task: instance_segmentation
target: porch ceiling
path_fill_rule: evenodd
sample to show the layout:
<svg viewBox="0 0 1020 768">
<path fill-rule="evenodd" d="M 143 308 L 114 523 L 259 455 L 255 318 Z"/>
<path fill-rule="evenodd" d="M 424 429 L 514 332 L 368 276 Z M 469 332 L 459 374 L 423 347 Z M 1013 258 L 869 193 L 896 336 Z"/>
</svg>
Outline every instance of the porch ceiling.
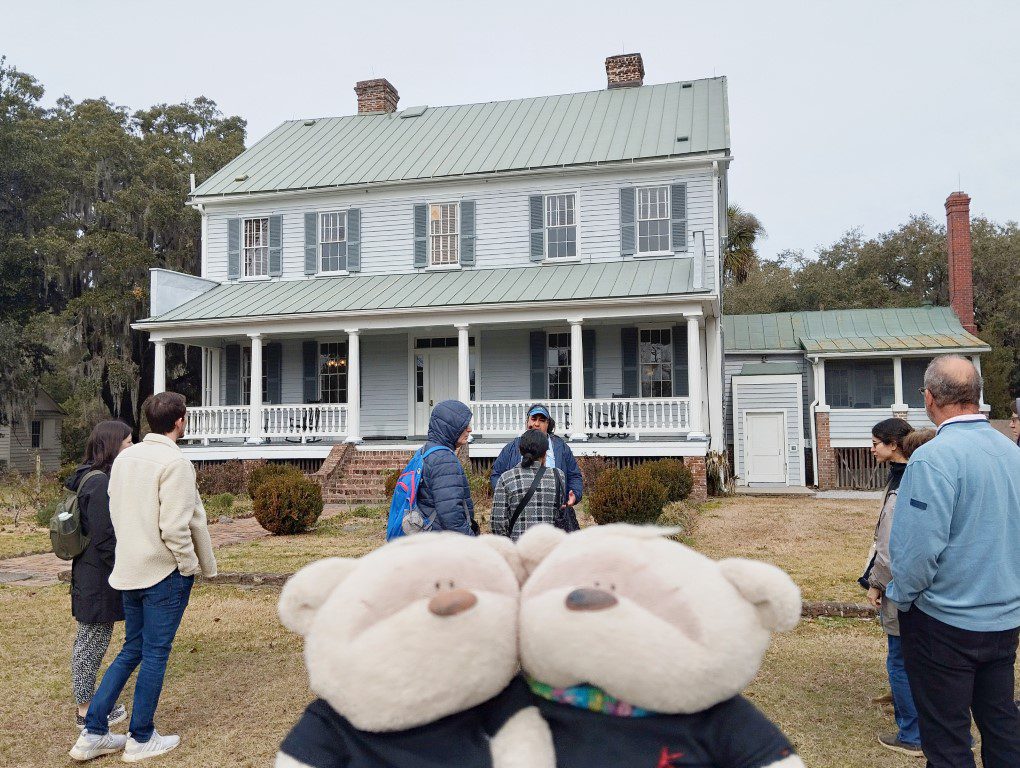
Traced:
<svg viewBox="0 0 1020 768">
<path fill-rule="evenodd" d="M 694 287 L 693 258 L 664 258 L 585 264 L 567 264 L 521 268 L 477 269 L 382 275 L 362 275 L 289 281 L 244 282 L 223 284 L 160 316 L 140 321 L 139 328 L 147 324 L 274 316 L 486 305 L 663 296 L 706 293 Z"/>
</svg>

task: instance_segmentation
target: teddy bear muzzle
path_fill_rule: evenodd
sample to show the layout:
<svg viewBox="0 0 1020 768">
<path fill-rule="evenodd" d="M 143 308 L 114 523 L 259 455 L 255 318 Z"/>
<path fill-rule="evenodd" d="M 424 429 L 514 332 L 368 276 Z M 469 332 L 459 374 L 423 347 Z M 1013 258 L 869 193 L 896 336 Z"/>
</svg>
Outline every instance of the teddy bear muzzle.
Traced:
<svg viewBox="0 0 1020 768">
<path fill-rule="evenodd" d="M 570 592 L 565 599 L 566 606 L 569 610 L 578 611 L 593 611 L 606 609 L 615 606 L 618 602 L 617 598 L 609 592 L 595 588 L 578 588 Z"/>
<path fill-rule="evenodd" d="M 428 610 L 436 616 L 445 617 L 457 615 L 472 608 L 478 601 L 477 596 L 471 591 L 464 589 L 455 589 L 450 591 L 445 591 L 435 596 L 429 601 Z"/>
</svg>

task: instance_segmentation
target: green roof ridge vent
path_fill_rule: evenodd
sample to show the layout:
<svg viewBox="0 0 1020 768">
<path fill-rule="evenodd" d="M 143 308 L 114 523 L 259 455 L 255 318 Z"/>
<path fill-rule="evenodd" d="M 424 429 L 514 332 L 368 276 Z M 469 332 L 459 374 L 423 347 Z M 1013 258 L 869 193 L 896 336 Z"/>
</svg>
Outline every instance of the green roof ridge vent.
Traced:
<svg viewBox="0 0 1020 768">
<path fill-rule="evenodd" d="M 412 118 L 421 116 L 427 111 L 428 107 L 427 105 L 416 106 L 410 107 L 400 112 L 399 117 L 402 118 Z"/>
</svg>

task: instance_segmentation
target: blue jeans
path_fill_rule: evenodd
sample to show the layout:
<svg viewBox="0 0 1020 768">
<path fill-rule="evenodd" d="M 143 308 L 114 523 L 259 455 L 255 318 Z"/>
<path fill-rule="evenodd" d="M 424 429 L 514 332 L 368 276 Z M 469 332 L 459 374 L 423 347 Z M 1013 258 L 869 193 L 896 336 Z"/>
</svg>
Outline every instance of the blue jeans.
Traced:
<svg viewBox="0 0 1020 768">
<path fill-rule="evenodd" d="M 92 699 L 86 717 L 86 728 L 90 734 L 103 735 L 109 731 L 107 718 L 134 670 L 141 665 L 137 676 L 129 730 L 136 742 L 143 743 L 149 741 L 154 729 L 153 720 L 161 692 L 172 643 L 189 600 L 194 576 L 184 577 L 175 569 L 170 575 L 149 588 L 122 591 L 125 617 L 125 641 L 123 647 L 106 672 L 98 689 Z"/>
<path fill-rule="evenodd" d="M 911 692 L 903 656 L 900 636 L 888 635 L 887 671 L 892 692 L 895 718 L 898 728 L 898 740 L 904 743 L 919 746 L 921 741 L 917 712 Z"/>
</svg>

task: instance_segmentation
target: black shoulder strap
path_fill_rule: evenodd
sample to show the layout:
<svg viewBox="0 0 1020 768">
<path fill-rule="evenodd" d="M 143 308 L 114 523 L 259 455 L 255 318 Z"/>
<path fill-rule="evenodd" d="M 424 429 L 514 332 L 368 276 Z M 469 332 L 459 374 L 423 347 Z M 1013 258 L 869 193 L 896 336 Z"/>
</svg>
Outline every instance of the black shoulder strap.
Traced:
<svg viewBox="0 0 1020 768">
<path fill-rule="evenodd" d="M 517 506 L 510 520 L 508 530 L 508 535 L 512 535 L 514 527 L 521 513 L 533 496 L 544 474 L 545 469 L 545 465 L 540 465 L 533 481 L 527 492 Z"/>
<path fill-rule="evenodd" d="M 82 478 L 75 492 L 75 498 L 80 497 L 81 492 L 87 481 L 96 476 L 106 474 L 100 470 L 89 470 Z"/>
</svg>

